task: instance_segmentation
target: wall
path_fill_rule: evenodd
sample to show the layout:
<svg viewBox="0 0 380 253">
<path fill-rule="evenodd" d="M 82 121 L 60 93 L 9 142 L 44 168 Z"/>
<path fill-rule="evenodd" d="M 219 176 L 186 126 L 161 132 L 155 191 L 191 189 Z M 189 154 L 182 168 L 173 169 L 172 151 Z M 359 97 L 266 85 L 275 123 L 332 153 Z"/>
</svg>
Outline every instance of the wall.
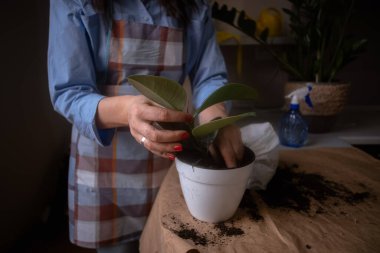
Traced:
<svg viewBox="0 0 380 253">
<path fill-rule="evenodd" d="M 367 51 L 358 57 L 355 61 L 351 63 L 340 73 L 339 77 L 343 80 L 351 80 L 352 86 L 349 102 L 352 105 L 380 105 L 380 66 L 379 62 L 380 56 L 380 24 L 379 20 L 380 6 L 380 2 L 376 0 L 361 0 L 356 2 L 355 11 L 348 30 L 353 34 L 364 37 L 368 39 L 368 44 Z"/>
<path fill-rule="evenodd" d="M 0 3 L 1 59 L 0 63 L 1 91 L 0 95 L 1 121 L 0 127 L 1 139 L 0 211 L 0 252 L 4 252 L 18 238 L 28 231 L 33 224 L 40 222 L 47 207 L 53 203 L 58 189 L 59 176 L 64 174 L 63 160 L 67 156 L 69 131 L 68 124 L 57 114 L 52 109 L 48 93 L 46 67 L 48 16 L 49 0 L 28 1 L 12 0 L 2 0 Z"/>
</svg>

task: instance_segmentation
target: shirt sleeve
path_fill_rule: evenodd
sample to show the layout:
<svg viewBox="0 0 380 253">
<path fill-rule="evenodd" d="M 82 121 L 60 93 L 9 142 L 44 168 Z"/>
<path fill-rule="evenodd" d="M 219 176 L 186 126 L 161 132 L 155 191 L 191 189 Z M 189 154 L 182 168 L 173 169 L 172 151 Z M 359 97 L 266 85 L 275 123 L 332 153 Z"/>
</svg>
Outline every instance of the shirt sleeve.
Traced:
<svg viewBox="0 0 380 253">
<path fill-rule="evenodd" d="M 95 117 L 99 101 L 104 97 L 98 92 L 96 84 L 96 76 L 94 64 L 85 28 L 81 20 L 81 5 L 75 1 L 61 0 L 50 0 L 50 7 L 49 39 L 48 56 L 48 71 L 49 89 L 51 100 L 55 110 L 62 115 L 78 129 L 79 133 L 95 141 L 101 145 L 109 145 L 113 137 L 114 129 L 109 129 L 103 130 L 97 129 L 95 122 Z"/>
<path fill-rule="evenodd" d="M 227 72 L 224 59 L 216 40 L 214 27 L 211 15 L 211 9 L 208 4 L 204 2 L 191 21 L 188 31 L 188 38 L 191 42 L 188 44 L 192 45 L 188 54 L 188 60 L 190 63 L 191 68 L 189 71 L 189 76 L 192 84 L 193 96 L 193 104 L 195 108 L 200 107 L 203 102 L 208 96 L 227 82 Z M 231 105 L 230 102 L 226 103 L 228 111 L 230 109 Z"/>
</svg>

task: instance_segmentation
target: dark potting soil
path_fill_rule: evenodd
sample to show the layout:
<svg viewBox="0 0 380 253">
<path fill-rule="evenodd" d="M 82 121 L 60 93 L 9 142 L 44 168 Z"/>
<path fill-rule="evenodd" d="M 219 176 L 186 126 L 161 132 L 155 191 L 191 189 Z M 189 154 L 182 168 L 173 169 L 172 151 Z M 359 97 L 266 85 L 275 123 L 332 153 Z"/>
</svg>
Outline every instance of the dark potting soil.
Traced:
<svg viewBox="0 0 380 253">
<path fill-rule="evenodd" d="M 182 161 L 186 163 L 191 164 L 194 166 L 202 168 L 219 170 L 223 169 L 227 169 L 222 158 L 217 161 L 215 161 L 210 155 L 200 154 L 202 153 L 195 151 L 197 150 L 185 150 L 177 154 L 177 157 Z M 244 156 L 237 167 L 243 167 L 249 164 L 253 161 L 255 160 L 255 156 L 254 152 L 250 149 L 246 147 L 245 148 Z"/>
<path fill-rule="evenodd" d="M 337 206 L 342 203 L 353 205 L 364 201 L 369 198 L 371 194 L 369 191 L 357 192 L 353 192 L 342 184 L 331 181 L 319 174 L 294 171 L 299 167 L 296 165 L 286 166 L 286 165 L 278 168 L 276 173 L 267 186 L 267 189 L 263 191 L 257 191 L 265 203 L 272 208 L 280 208 L 297 211 L 298 212 L 309 213 L 312 208 L 312 204 L 314 201 L 319 205 L 315 213 L 324 213 L 325 209 L 330 206 L 326 204 L 327 200 L 334 200 L 333 206 Z M 365 188 L 365 186 L 361 183 L 361 187 Z"/>
<path fill-rule="evenodd" d="M 248 214 L 250 219 L 257 222 L 263 220 L 263 218 L 260 214 L 256 202 L 251 194 L 249 190 L 246 190 L 239 205 L 239 208 L 243 210 Z"/>
<path fill-rule="evenodd" d="M 222 222 L 218 223 L 213 227 L 219 230 L 219 235 L 222 236 L 230 236 L 243 235 L 244 233 L 244 231 L 240 228 L 239 228 L 232 226 L 227 226 L 225 222 Z"/>
<path fill-rule="evenodd" d="M 203 245 L 203 246 L 207 245 L 209 241 L 208 240 L 206 236 L 202 235 L 201 235 L 193 228 L 190 229 L 185 227 L 186 226 L 182 226 L 181 230 L 177 231 L 177 230 L 172 231 L 180 237 L 184 239 L 191 239 L 194 243 L 196 245 Z"/>
<path fill-rule="evenodd" d="M 208 246 L 213 245 L 220 245 L 226 243 L 227 240 L 232 237 L 244 235 L 245 233 L 243 230 L 235 225 L 233 220 L 217 223 L 213 225 L 212 229 L 207 230 L 202 232 L 197 229 L 197 225 L 206 223 L 193 218 L 193 226 L 188 223 L 184 223 L 178 219 L 175 215 L 170 215 L 170 224 L 163 224 L 166 226 L 174 233 L 178 236 L 184 239 L 188 239 L 192 241 L 196 245 Z"/>
</svg>

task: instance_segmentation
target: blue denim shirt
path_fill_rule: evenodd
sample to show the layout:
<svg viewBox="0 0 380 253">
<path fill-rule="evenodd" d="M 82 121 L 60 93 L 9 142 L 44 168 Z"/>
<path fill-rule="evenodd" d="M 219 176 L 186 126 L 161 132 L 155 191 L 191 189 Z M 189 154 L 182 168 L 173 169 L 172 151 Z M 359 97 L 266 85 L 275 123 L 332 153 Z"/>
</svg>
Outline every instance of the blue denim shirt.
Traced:
<svg viewBox="0 0 380 253">
<path fill-rule="evenodd" d="M 50 15 L 48 63 L 49 90 L 54 108 L 77 128 L 80 133 L 91 139 L 95 140 L 101 145 L 107 145 L 101 135 L 107 133 L 96 128 L 95 117 L 98 103 L 104 96 L 99 93 L 97 86 L 98 78 L 107 68 L 107 56 L 108 48 L 107 41 L 108 27 L 104 15 L 99 14 L 92 5 L 90 0 L 50 0 Z M 193 94 L 193 104 L 195 108 L 199 107 L 209 94 L 226 83 L 227 77 L 224 60 L 215 39 L 215 33 L 211 16 L 211 9 L 205 0 L 198 0 L 199 9 L 193 15 L 185 31 L 185 49 L 186 65 L 185 74 L 189 76 L 192 84 Z M 145 6 L 141 0 L 114 0 L 113 19 L 125 19 L 129 21 L 173 27 L 180 27 L 179 22 L 166 14 L 164 9 L 160 7 L 157 0 L 146 1 Z"/>
</svg>

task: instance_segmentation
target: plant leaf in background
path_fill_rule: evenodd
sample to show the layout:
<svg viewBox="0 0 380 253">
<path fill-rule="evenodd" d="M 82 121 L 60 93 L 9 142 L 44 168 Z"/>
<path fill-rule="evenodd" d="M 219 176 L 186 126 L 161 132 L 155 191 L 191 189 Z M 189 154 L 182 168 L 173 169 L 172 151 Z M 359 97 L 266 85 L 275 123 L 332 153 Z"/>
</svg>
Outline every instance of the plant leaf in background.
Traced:
<svg viewBox="0 0 380 253">
<path fill-rule="evenodd" d="M 235 83 L 230 83 L 223 86 L 210 95 L 203 103 L 194 113 L 194 116 L 198 115 L 200 112 L 209 107 L 215 104 L 226 101 L 231 100 L 254 100 L 257 98 L 257 94 L 256 90 L 246 85 Z"/>
<path fill-rule="evenodd" d="M 215 120 L 209 122 L 196 127 L 192 130 L 192 133 L 195 138 L 200 138 L 205 137 L 210 134 L 221 128 L 226 127 L 224 126 L 230 125 L 244 118 L 251 117 L 257 115 L 253 112 L 246 112 L 248 113 L 244 113 L 237 115 L 224 118 Z"/>
<path fill-rule="evenodd" d="M 170 109 L 181 111 L 185 109 L 187 98 L 186 92 L 181 85 L 174 81 L 164 77 L 147 75 L 132 75 L 128 77 L 128 82 L 132 84 L 139 92 L 151 100 L 164 107 Z"/>
</svg>

